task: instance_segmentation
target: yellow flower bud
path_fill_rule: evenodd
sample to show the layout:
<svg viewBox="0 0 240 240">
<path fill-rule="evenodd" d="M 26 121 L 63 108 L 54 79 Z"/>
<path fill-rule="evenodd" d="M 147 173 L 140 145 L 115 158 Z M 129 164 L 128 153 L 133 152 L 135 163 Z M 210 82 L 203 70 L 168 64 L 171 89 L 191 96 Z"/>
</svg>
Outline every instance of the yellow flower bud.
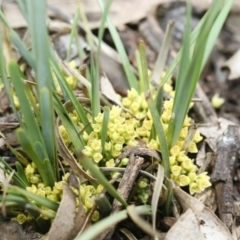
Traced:
<svg viewBox="0 0 240 240">
<path fill-rule="evenodd" d="M 83 150 L 82 149 L 82 153 L 86 156 L 92 156 L 93 152 L 92 148 L 88 146 L 85 146 Z"/>
<path fill-rule="evenodd" d="M 138 92 L 133 88 L 129 91 L 129 89 L 127 94 L 128 98 L 132 101 L 136 99 L 135 98 L 138 96 Z"/>
<path fill-rule="evenodd" d="M 21 214 L 23 213 L 19 214 L 18 214 L 16 218 L 17 222 L 21 225 L 25 223 L 27 219 L 28 218 L 24 215 L 26 214 Z"/>
<path fill-rule="evenodd" d="M 170 155 L 169 160 L 170 165 L 174 165 L 176 162 L 176 157 L 175 156 L 171 156 Z"/>
<path fill-rule="evenodd" d="M 58 195 L 57 195 L 53 193 L 48 195 L 47 194 L 47 198 L 55 202 L 58 202 L 59 200 Z"/>
<path fill-rule="evenodd" d="M 201 133 L 197 130 L 194 136 L 194 137 L 193 141 L 196 143 L 200 142 L 203 138 L 200 134 Z"/>
<path fill-rule="evenodd" d="M 84 130 L 82 137 L 83 135 L 83 139 L 86 141 L 90 140 L 89 139 L 89 136 L 87 132 L 85 131 Z"/>
<path fill-rule="evenodd" d="M 120 152 L 121 151 L 123 147 L 122 144 L 121 144 L 118 143 L 114 145 L 113 148 L 115 151 L 119 151 Z"/>
<path fill-rule="evenodd" d="M 189 185 L 190 181 L 189 177 L 188 177 L 185 175 L 180 175 L 179 177 L 179 181 L 180 185 L 179 183 L 180 186 L 185 186 Z"/>
<path fill-rule="evenodd" d="M 187 136 L 188 132 L 188 128 L 187 127 L 183 127 L 180 132 L 180 138 L 185 139 Z"/>
<path fill-rule="evenodd" d="M 199 186 L 196 182 L 192 182 L 191 184 L 190 182 L 189 188 L 190 194 L 193 195 L 195 193 L 201 193 L 202 191 L 199 187 Z"/>
<path fill-rule="evenodd" d="M 114 157 L 115 158 L 119 156 L 121 153 L 120 151 L 112 150 L 111 154 L 113 158 Z"/>
<path fill-rule="evenodd" d="M 39 174 L 35 174 L 29 177 L 29 182 L 33 184 L 36 184 L 40 182 L 41 180 L 41 178 Z"/>
<path fill-rule="evenodd" d="M 102 123 L 103 121 L 103 114 L 102 113 L 98 113 L 98 115 L 94 118 L 97 123 Z"/>
<path fill-rule="evenodd" d="M 173 113 L 169 110 L 165 110 L 165 112 L 164 110 L 161 116 L 161 120 L 162 118 L 163 123 L 168 123 L 171 118 L 172 114 Z"/>
<path fill-rule="evenodd" d="M 123 158 L 120 163 L 119 166 L 119 167 L 124 166 L 126 166 L 128 164 L 129 160 L 129 158 Z"/>
<path fill-rule="evenodd" d="M 191 159 L 187 158 L 189 159 L 184 160 L 181 164 L 181 167 L 189 171 L 193 168 L 192 167 L 193 163 L 192 163 Z"/>
<path fill-rule="evenodd" d="M 177 156 L 177 160 L 178 162 L 182 162 L 188 160 L 189 159 L 186 155 L 184 151 L 181 151 L 179 155 Z"/>
<path fill-rule="evenodd" d="M 132 104 L 132 102 L 129 98 L 125 97 L 127 98 L 123 98 L 122 101 L 123 106 L 127 108 Z"/>
<path fill-rule="evenodd" d="M 97 163 L 101 161 L 103 157 L 102 154 L 98 153 L 94 153 L 92 157 L 93 157 L 93 160 Z"/>
<path fill-rule="evenodd" d="M 172 156 L 176 156 L 177 157 L 180 153 L 180 148 L 176 145 L 170 149 L 170 153 Z"/>
<path fill-rule="evenodd" d="M 198 151 L 196 144 L 193 142 L 192 142 L 189 147 L 188 150 L 190 153 L 197 153 Z"/>
<path fill-rule="evenodd" d="M 158 150 L 158 144 L 156 140 L 155 139 L 151 139 L 149 143 L 147 143 L 147 147 L 154 150 Z"/>
<path fill-rule="evenodd" d="M 40 188 L 38 189 L 37 190 L 36 194 L 40 196 L 45 197 L 46 195 L 44 190 Z"/>
<path fill-rule="evenodd" d="M 103 185 L 99 184 L 97 187 L 96 191 L 99 195 L 104 189 Z"/>
<path fill-rule="evenodd" d="M 146 118 L 143 122 L 143 123 L 142 127 L 145 128 L 145 129 L 150 131 L 152 128 L 152 121 L 150 120 L 146 120 Z"/>
<path fill-rule="evenodd" d="M 36 185 L 31 185 L 31 187 L 26 187 L 26 190 L 29 192 L 33 193 L 37 193 L 37 189 Z"/>
<path fill-rule="evenodd" d="M 195 172 L 191 172 L 187 174 L 189 175 L 188 176 L 190 180 L 190 182 L 194 182 L 195 181 L 197 176 Z"/>
<path fill-rule="evenodd" d="M 95 140 L 90 144 L 92 145 L 90 145 L 93 150 L 96 151 L 101 152 L 101 140 Z"/>
<path fill-rule="evenodd" d="M 84 199 L 84 205 L 85 205 L 87 209 L 91 209 L 92 208 L 94 204 L 93 200 L 89 197 L 88 197 Z"/>
<path fill-rule="evenodd" d="M 171 166 L 171 171 L 174 176 L 179 176 L 181 172 L 182 168 L 180 166 L 174 165 L 175 166 Z"/>
<path fill-rule="evenodd" d="M 111 151 L 112 147 L 112 143 L 110 142 L 105 142 L 104 147 L 105 151 Z"/>
<path fill-rule="evenodd" d="M 94 123 L 96 124 L 92 124 L 92 129 L 93 127 L 94 132 L 99 133 L 100 133 L 102 129 L 102 125 L 98 123 Z"/>
<path fill-rule="evenodd" d="M 116 165 L 114 159 L 111 159 L 105 163 L 106 167 L 115 167 Z"/>
<path fill-rule="evenodd" d="M 96 222 L 100 219 L 100 215 L 98 211 L 94 211 L 91 217 L 91 221 Z"/>
</svg>

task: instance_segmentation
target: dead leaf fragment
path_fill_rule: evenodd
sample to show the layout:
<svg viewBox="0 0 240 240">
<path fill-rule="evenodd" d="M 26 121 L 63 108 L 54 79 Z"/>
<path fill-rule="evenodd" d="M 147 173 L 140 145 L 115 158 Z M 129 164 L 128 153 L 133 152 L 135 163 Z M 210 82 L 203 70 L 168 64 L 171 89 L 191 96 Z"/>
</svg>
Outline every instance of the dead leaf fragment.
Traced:
<svg viewBox="0 0 240 240">
<path fill-rule="evenodd" d="M 186 210 L 191 209 L 195 216 L 198 222 L 198 225 L 200 229 L 201 234 L 202 233 L 206 240 L 211 240 L 215 239 L 220 240 L 232 240 L 233 238 L 227 228 L 211 210 L 203 205 L 200 201 L 193 197 L 188 194 L 179 188 L 175 187 L 174 190 L 174 194 L 177 199 L 184 210 Z M 185 229 L 187 226 L 186 224 Z M 189 238 L 184 238 L 187 239 Z"/>
<path fill-rule="evenodd" d="M 70 240 L 69 236 L 71 236 L 71 232 L 74 226 L 74 221 L 76 213 L 76 206 L 75 195 L 67 184 L 63 184 L 63 197 L 59 207 L 55 218 L 52 224 L 50 231 L 49 231 L 45 240 L 57 239 L 60 240 Z"/>
<path fill-rule="evenodd" d="M 165 238 L 165 240 L 170 240 L 174 239 L 183 240 L 187 239 L 190 240 L 201 240 L 205 239 L 203 235 L 200 230 L 198 221 L 196 217 L 191 209 L 188 209 L 185 213 L 181 215 L 181 216 L 178 220 L 168 232 Z"/>
<path fill-rule="evenodd" d="M 229 77 L 228 78 L 229 80 L 238 79 L 240 76 L 240 48 L 236 53 L 223 64 L 222 67 L 227 67 L 230 71 Z"/>
</svg>

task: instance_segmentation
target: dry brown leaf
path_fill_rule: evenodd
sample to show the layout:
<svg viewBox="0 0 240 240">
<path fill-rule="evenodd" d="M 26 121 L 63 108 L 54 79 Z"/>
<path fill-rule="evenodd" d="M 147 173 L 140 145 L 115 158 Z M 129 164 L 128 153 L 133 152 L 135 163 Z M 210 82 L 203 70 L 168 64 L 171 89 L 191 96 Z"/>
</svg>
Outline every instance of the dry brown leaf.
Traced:
<svg viewBox="0 0 240 240">
<path fill-rule="evenodd" d="M 240 76 L 240 48 L 236 53 L 223 64 L 222 67 L 227 67 L 230 71 L 230 73 L 228 77 L 229 80 L 238 79 Z"/>
<path fill-rule="evenodd" d="M 190 240 L 203 240 L 205 239 L 203 235 L 200 231 L 199 225 L 198 221 L 196 217 L 191 209 L 188 209 L 185 213 L 181 215 L 181 216 L 178 220 L 168 232 L 165 238 L 165 240 L 170 240 L 174 239 L 183 240 L 187 239 Z"/>
<path fill-rule="evenodd" d="M 58 239 L 59 240 L 68 240 L 72 239 L 71 232 L 74 227 L 74 221 L 76 214 L 76 202 L 74 193 L 72 191 L 68 185 L 64 183 L 63 186 L 63 197 L 57 212 L 56 216 L 48 233 L 45 239 L 46 240 Z"/>
<path fill-rule="evenodd" d="M 217 151 L 216 146 L 217 140 L 219 136 L 223 134 L 223 133 L 227 128 L 230 125 L 234 125 L 236 124 L 224 118 L 219 118 L 218 121 L 218 125 L 206 126 L 199 126 L 198 129 L 203 136 L 206 137 L 206 140 L 205 140 L 213 151 L 215 152 Z"/>
<path fill-rule="evenodd" d="M 122 104 L 115 91 L 111 83 L 107 77 L 106 76 L 102 76 L 100 80 L 100 86 L 101 92 L 105 97 L 119 106 L 123 107 L 122 106 Z"/>
<path fill-rule="evenodd" d="M 149 1 L 141 0 L 114 0 L 111 6 L 110 15 L 116 27 L 127 23 L 137 21 L 145 17 L 152 8 L 162 3 L 173 2 L 175 0 L 147 0 Z M 97 28 L 100 23 L 101 11 L 96 0 L 78 0 L 80 1 L 72 0 L 48 0 L 49 4 L 63 12 L 66 16 L 71 17 L 75 14 L 78 2 L 83 9 L 89 21 L 91 28 Z M 4 12 L 8 20 L 10 25 L 14 28 L 19 28 L 26 27 L 27 25 L 25 20 L 22 16 L 16 4 L 15 3 L 4 0 L 3 5 Z M 54 16 L 53 12 L 49 10 L 49 16 Z"/>
<path fill-rule="evenodd" d="M 204 236 L 206 240 L 211 240 L 215 239 L 220 240 L 232 240 L 233 238 L 230 233 L 226 226 L 222 223 L 212 211 L 203 205 L 200 201 L 193 197 L 188 194 L 179 188 L 175 187 L 177 188 L 174 188 L 174 194 L 178 201 L 185 211 L 189 209 L 191 209 L 195 216 L 197 220 L 200 231 Z M 188 228 L 187 224 L 184 229 Z"/>
</svg>

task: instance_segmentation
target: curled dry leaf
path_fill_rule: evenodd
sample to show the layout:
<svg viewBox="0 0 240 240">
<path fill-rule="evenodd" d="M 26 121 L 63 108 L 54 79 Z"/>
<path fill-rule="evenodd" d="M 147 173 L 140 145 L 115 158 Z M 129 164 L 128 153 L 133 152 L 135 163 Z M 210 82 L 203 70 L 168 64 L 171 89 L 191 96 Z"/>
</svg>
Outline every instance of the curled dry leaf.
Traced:
<svg viewBox="0 0 240 240">
<path fill-rule="evenodd" d="M 189 209 L 191 209 L 197 221 L 198 228 L 199 228 L 201 233 L 204 237 L 204 239 L 210 240 L 214 239 L 223 240 L 231 240 L 233 239 L 229 231 L 226 227 L 209 208 L 205 207 L 200 201 L 193 197 L 188 194 L 179 188 L 175 187 L 174 190 L 174 194 L 177 199 L 182 207 L 186 211 Z M 185 230 L 189 228 L 189 232 L 192 225 L 189 225 L 185 224 Z M 181 238 L 184 239 L 190 239 L 188 238 Z M 191 215 L 190 211 L 188 214 Z M 180 239 L 178 237 L 178 240 L 182 240 Z M 199 239 L 197 238 L 192 238 L 195 239 Z"/>
<path fill-rule="evenodd" d="M 72 232 L 75 228 L 75 224 L 74 220 L 76 215 L 76 202 L 74 193 L 72 191 L 68 185 L 64 183 L 63 186 L 63 197 L 57 212 L 56 216 L 48 233 L 45 239 L 46 240 L 56 239 L 61 240 L 69 240 L 76 236 L 73 236 Z M 79 208 L 82 206 L 80 204 Z"/>
<path fill-rule="evenodd" d="M 223 64 L 222 67 L 227 67 L 230 71 L 230 73 L 228 77 L 229 80 L 238 79 L 240 76 L 240 69 L 239 65 L 240 59 L 240 48 L 236 53 Z"/>
</svg>

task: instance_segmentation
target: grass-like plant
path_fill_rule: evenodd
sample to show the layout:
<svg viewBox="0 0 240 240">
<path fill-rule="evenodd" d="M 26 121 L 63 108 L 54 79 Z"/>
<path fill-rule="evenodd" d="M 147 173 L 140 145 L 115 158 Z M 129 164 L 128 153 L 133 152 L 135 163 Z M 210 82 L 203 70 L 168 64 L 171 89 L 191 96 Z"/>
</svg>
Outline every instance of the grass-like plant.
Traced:
<svg viewBox="0 0 240 240">
<path fill-rule="evenodd" d="M 162 48 L 152 74 L 149 77 L 145 43 L 141 42 L 137 56 L 139 76 L 139 82 L 133 71 L 117 31 L 108 14 L 111 1 L 107 1 L 104 7 L 102 0 L 97 0 L 103 12 L 98 37 L 98 45 L 94 44 L 92 33 L 86 23 L 85 28 L 91 50 L 91 61 L 88 71 L 89 80 L 85 78 L 69 67 L 71 74 L 57 58 L 49 42 L 46 24 L 46 1 L 18 0 L 19 6 L 28 23 L 32 46 L 29 52 L 18 36 L 8 24 L 2 12 L 0 16 L 7 30 L 10 39 L 34 72 L 33 78 L 35 82 L 29 82 L 17 63 L 12 61 L 6 66 L 3 53 L 3 39 L 0 31 L 0 76 L 8 95 L 13 110 L 18 117 L 20 128 L 16 131 L 20 145 L 29 158 L 27 161 L 21 161 L 18 152 L 12 149 L 19 160 L 16 164 L 16 173 L 2 157 L 0 167 L 6 174 L 1 197 L 1 206 L 11 211 L 11 207 L 28 210 L 35 219 L 42 231 L 46 231 L 42 219 L 53 219 L 61 200 L 61 193 L 59 189 L 66 176 L 61 175 L 58 162 L 63 160 L 58 156 L 57 141 L 55 131 L 62 130 L 63 142 L 68 140 L 70 153 L 68 163 L 78 177 L 83 177 L 89 182 L 81 184 L 81 188 L 87 191 L 88 186 L 103 187 L 115 199 L 119 201 L 126 210 L 101 220 L 76 239 L 91 239 L 109 226 L 126 218 L 128 213 L 134 221 L 150 234 L 154 236 L 158 234 L 155 225 L 159 197 L 163 184 L 168 188 L 168 196 L 164 207 L 166 215 L 170 213 L 171 201 L 171 185 L 169 181 L 170 177 L 180 186 L 189 185 L 189 190 L 191 194 L 202 190 L 209 185 L 209 178 L 204 174 L 196 176 L 196 167 L 187 157 L 188 150 L 182 151 L 183 147 L 179 142 L 184 143 L 189 125 L 187 114 L 195 88 L 197 82 L 215 41 L 231 7 L 233 1 L 218 0 L 213 2 L 211 6 L 194 31 L 190 34 L 191 7 L 188 3 L 187 15 L 182 48 L 176 58 L 163 76 L 163 72 L 171 35 L 171 26 L 169 25 Z M 146 173 L 156 180 L 151 202 L 146 193 L 148 185 L 146 179 L 140 179 L 138 197 L 145 203 L 150 202 L 152 206 L 128 207 L 126 200 L 122 198 L 100 169 L 113 166 L 113 172 L 118 172 L 114 161 L 126 145 L 135 146 L 139 143 L 133 137 L 136 136 L 143 139 L 149 149 L 157 150 L 161 153 L 162 165 L 157 162 L 158 168 L 156 176 Z M 102 108 L 99 100 L 104 98 L 99 90 L 99 66 L 101 46 L 104 30 L 106 22 L 120 57 L 131 89 L 127 97 L 122 99 L 123 108 L 114 106 Z M 75 81 L 81 81 L 90 97 L 89 106 L 84 106 L 74 94 L 71 84 L 65 80 L 69 77 Z M 163 99 L 164 86 L 177 65 L 178 69 L 175 92 L 172 100 L 167 101 Z M 114 128 L 115 116 L 132 131 L 138 133 L 132 137 L 128 135 L 117 135 L 108 131 L 110 125 Z M 152 214 L 152 227 L 138 220 L 137 213 L 146 214 Z M 84 19 L 84 14 L 77 10 L 71 34 L 71 42 L 76 36 L 77 22 L 80 16 Z M 68 112 L 61 100 L 71 102 L 74 111 Z M 17 96 L 20 107 L 16 108 L 12 92 Z M 7 176 L 12 176 L 11 184 L 7 184 Z M 56 116 L 62 126 L 56 126 Z M 128 159 L 118 165 L 126 166 Z M 18 116 L 18 111 L 22 112 L 22 117 Z M 201 138 L 196 135 L 197 143 Z"/>
</svg>

